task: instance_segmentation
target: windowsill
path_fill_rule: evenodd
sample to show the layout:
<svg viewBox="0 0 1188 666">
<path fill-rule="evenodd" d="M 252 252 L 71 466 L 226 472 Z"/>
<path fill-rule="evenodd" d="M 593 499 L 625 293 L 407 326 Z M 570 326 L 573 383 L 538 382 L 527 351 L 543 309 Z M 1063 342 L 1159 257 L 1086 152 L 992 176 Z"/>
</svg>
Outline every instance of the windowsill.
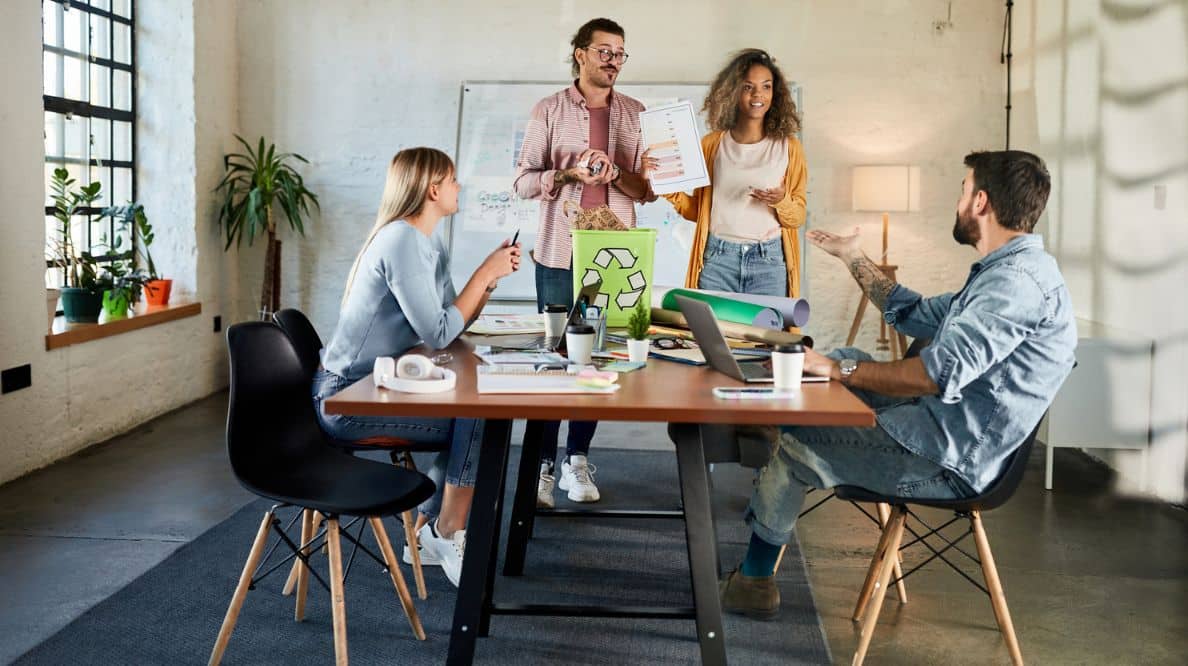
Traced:
<svg viewBox="0 0 1188 666">
<path fill-rule="evenodd" d="M 45 338 L 47 351 L 67 346 L 107 337 L 180 319 L 201 314 L 201 302 L 179 302 L 161 306 L 149 306 L 144 303 L 136 304 L 133 314 L 125 319 L 105 322 L 100 324 L 84 323 L 67 324 L 64 317 L 60 316 L 55 318 L 51 331 Z"/>
</svg>

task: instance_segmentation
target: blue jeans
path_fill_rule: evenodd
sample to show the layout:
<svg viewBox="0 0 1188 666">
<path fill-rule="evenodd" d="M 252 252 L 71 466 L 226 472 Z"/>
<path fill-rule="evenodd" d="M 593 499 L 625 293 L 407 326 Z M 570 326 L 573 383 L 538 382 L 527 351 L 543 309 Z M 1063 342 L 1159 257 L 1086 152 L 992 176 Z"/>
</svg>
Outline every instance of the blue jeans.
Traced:
<svg viewBox="0 0 1188 666">
<path fill-rule="evenodd" d="M 538 312 L 543 312 L 545 304 L 562 304 L 571 309 L 573 304 L 572 270 L 552 268 L 537 263 L 535 273 Z M 597 426 L 597 421 L 570 421 L 566 450 L 567 455 L 587 455 Z M 546 462 L 554 468 L 559 437 L 560 421 L 544 421 L 543 426 L 541 448 L 541 462 Z"/>
<path fill-rule="evenodd" d="M 931 499 L 950 499 L 974 496 L 975 492 L 952 472 L 907 450 L 880 428 L 784 426 L 778 448 L 769 464 L 760 471 L 745 518 L 756 535 L 770 544 L 787 544 L 809 488 L 825 489 L 840 485 L 858 486 L 880 494 Z M 876 411 L 905 400 L 856 390 L 856 395 Z M 871 360 L 870 355 L 852 347 L 831 352 L 830 357 Z"/>
<path fill-rule="evenodd" d="M 787 296 L 788 270 L 784 257 L 781 238 L 777 237 L 767 241 L 747 244 L 731 242 L 709 235 L 704 255 L 704 264 L 699 277 L 698 288 L 702 289 L 761 295 Z"/>
<path fill-rule="evenodd" d="M 373 437 L 394 437 L 421 444 L 441 444 L 442 448 L 427 474 L 437 487 L 434 495 L 418 507 L 420 513 L 432 519 L 440 513 L 445 483 L 461 487 L 474 487 L 483 433 L 483 421 L 467 418 L 368 417 L 326 414 L 323 409 L 323 401 L 349 386 L 352 382 L 320 367 L 314 375 L 312 394 L 317 418 L 324 432 L 336 439 L 351 442 Z"/>
</svg>

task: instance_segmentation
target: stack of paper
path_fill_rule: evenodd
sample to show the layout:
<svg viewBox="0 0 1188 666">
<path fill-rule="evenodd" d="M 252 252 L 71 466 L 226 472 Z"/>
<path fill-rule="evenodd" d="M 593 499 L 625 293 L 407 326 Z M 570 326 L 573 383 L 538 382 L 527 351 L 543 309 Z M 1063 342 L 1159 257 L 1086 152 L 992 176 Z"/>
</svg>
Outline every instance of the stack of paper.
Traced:
<svg viewBox="0 0 1188 666">
<path fill-rule="evenodd" d="M 478 335 L 506 335 L 540 333 L 545 332 L 543 314 L 483 314 L 469 327 L 468 332 Z"/>
<path fill-rule="evenodd" d="M 601 389 L 578 385 L 578 375 L 562 371 L 528 372 L 510 372 L 505 369 L 486 366 L 481 366 L 476 369 L 478 393 L 524 394 L 535 393 L 552 393 L 611 394 L 620 389 L 617 383 Z"/>
</svg>

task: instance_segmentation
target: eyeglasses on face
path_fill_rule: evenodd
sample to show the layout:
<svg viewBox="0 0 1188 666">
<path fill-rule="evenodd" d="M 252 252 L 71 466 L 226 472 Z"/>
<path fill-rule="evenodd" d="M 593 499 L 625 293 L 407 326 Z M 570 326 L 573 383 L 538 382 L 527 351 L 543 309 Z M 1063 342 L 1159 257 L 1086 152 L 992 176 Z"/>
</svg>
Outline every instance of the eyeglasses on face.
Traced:
<svg viewBox="0 0 1188 666">
<path fill-rule="evenodd" d="M 585 49 L 594 51 L 598 54 L 599 58 L 602 63 L 608 63 L 613 59 L 622 64 L 626 62 L 629 56 L 627 53 L 622 51 L 616 52 L 606 49 L 589 46 Z"/>
</svg>

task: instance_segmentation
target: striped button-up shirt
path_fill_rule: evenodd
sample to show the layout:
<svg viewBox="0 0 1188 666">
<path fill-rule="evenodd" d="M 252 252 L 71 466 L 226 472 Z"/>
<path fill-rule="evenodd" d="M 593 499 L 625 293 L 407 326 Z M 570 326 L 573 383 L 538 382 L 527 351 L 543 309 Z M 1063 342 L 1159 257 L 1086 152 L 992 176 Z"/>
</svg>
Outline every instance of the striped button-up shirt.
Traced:
<svg viewBox="0 0 1188 666">
<path fill-rule="evenodd" d="M 590 146 L 589 115 L 585 99 L 575 84 L 543 99 L 533 107 L 518 159 L 514 189 L 519 197 L 541 200 L 539 228 L 534 253 L 535 261 L 548 267 L 569 269 L 572 252 L 568 223 L 563 213 L 565 200 L 580 206 L 583 184 L 579 182 L 566 184 L 555 190 L 555 177 L 559 171 L 576 166 L 579 156 Z M 642 154 L 646 148 L 642 142 L 639 114 L 645 108 L 639 101 L 618 92 L 610 95 L 608 154 L 612 161 L 624 171 L 639 172 Z M 634 200 L 612 184 L 608 186 L 608 207 L 629 227 L 635 227 Z M 649 192 L 647 202 L 656 197 Z"/>
</svg>

